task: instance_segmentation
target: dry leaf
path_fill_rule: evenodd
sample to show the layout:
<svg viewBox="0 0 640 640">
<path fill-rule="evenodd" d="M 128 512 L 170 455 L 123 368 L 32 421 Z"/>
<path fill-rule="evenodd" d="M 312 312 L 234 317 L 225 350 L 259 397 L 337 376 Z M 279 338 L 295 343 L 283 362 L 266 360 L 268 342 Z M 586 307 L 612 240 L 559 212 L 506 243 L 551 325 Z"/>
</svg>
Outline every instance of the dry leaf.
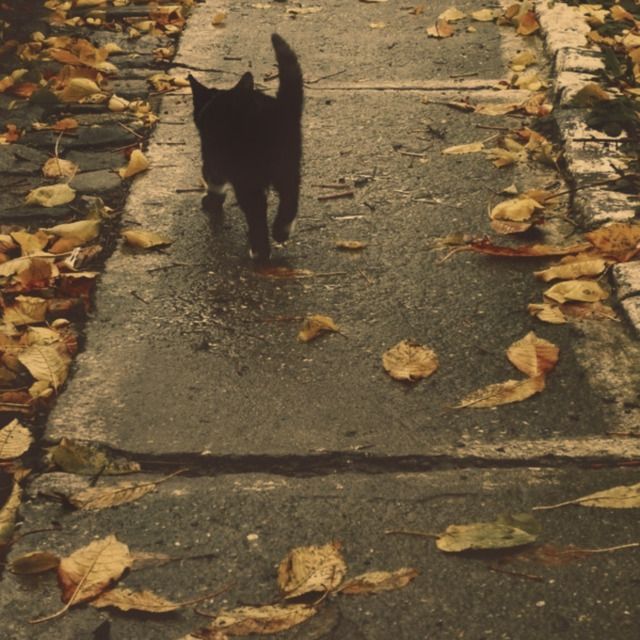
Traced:
<svg viewBox="0 0 640 640">
<path fill-rule="evenodd" d="M 499 103 L 484 103 L 476 105 L 473 112 L 483 115 L 494 116 L 499 116 L 508 114 L 518 110 L 520 105 L 516 104 L 513 104 L 501 102 Z"/>
<path fill-rule="evenodd" d="M 22 490 L 19 484 L 14 480 L 11 493 L 5 503 L 0 510 L 0 548 L 11 543 L 13 536 L 18 510 L 21 504 Z"/>
<path fill-rule="evenodd" d="M 612 96 L 603 88 L 598 84 L 594 82 L 589 82 L 576 92 L 572 99 L 572 103 L 576 106 L 585 107 L 592 107 L 601 102 L 611 100 Z"/>
<path fill-rule="evenodd" d="M 63 593 L 62 600 L 70 606 L 93 599 L 121 577 L 125 570 L 131 566 L 132 559 L 127 545 L 118 541 L 114 535 L 110 535 L 103 539 L 94 541 L 67 557 L 61 559 L 58 569 L 58 577 Z"/>
<path fill-rule="evenodd" d="M 500 14 L 499 10 L 486 9 L 482 9 L 473 12 L 469 15 L 473 18 L 472 19 L 477 21 L 484 22 L 492 21 L 497 18 Z"/>
<path fill-rule="evenodd" d="M 265 635 L 278 633 L 303 623 L 317 613 L 316 608 L 306 605 L 268 605 L 260 607 L 241 607 L 231 610 L 220 612 L 207 629 L 215 632 L 220 631 L 233 636 L 240 636 L 254 634 Z"/>
<path fill-rule="evenodd" d="M 52 207 L 66 204 L 74 200 L 76 192 L 66 184 L 60 183 L 55 185 L 45 186 L 34 189 L 28 193 L 25 199 L 27 204 L 45 207 Z"/>
<path fill-rule="evenodd" d="M 337 240 L 335 243 L 336 248 L 345 250 L 356 251 L 362 250 L 369 245 L 365 242 L 353 240 Z"/>
<path fill-rule="evenodd" d="M 179 609 L 181 605 L 170 601 L 150 591 L 146 591 L 137 592 L 127 588 L 117 588 L 101 593 L 98 597 L 91 601 L 92 606 L 98 608 L 113 607 L 123 611 L 140 611 L 150 613 L 165 613 L 175 611 Z"/>
<path fill-rule="evenodd" d="M 61 559 L 54 553 L 46 551 L 34 551 L 23 555 L 11 561 L 9 568 L 11 572 L 17 575 L 33 575 L 45 572 L 57 568 Z"/>
<path fill-rule="evenodd" d="M 455 29 L 450 23 L 445 20 L 437 20 L 434 26 L 429 27 L 425 30 L 429 37 L 437 38 L 439 39 L 451 37 L 455 33 Z"/>
<path fill-rule="evenodd" d="M 278 569 L 278 585 L 286 600 L 310 593 L 330 593 L 337 589 L 345 576 L 347 567 L 340 551 L 341 546 L 337 541 L 320 546 L 315 545 L 295 548 L 280 562 Z"/>
<path fill-rule="evenodd" d="M 70 178 L 74 176 L 79 169 L 78 165 L 70 161 L 58 158 L 59 157 L 52 157 L 46 161 L 42 168 L 43 175 L 48 178 Z"/>
<path fill-rule="evenodd" d="M 25 296 L 17 296 L 12 305 L 5 307 L 3 317 L 4 321 L 18 326 L 44 322 L 48 307 L 47 301 L 41 298 Z"/>
<path fill-rule="evenodd" d="M 405 587 L 418 575 L 418 570 L 411 568 L 402 568 L 393 572 L 383 571 L 374 571 L 363 574 L 349 580 L 341 587 L 340 593 L 352 595 L 369 594 L 398 589 Z"/>
<path fill-rule="evenodd" d="M 454 22 L 462 19 L 466 17 L 466 15 L 455 7 L 451 7 L 442 12 L 438 17 L 439 20 L 443 20 L 449 22 Z"/>
<path fill-rule="evenodd" d="M 140 464 L 129 461 L 118 461 L 110 459 L 104 452 L 90 446 L 75 442 L 67 438 L 62 438 L 58 445 L 48 448 L 48 455 L 52 463 L 56 465 L 61 469 L 69 473 L 94 476 L 98 474 L 105 475 L 114 475 L 125 474 L 140 471 Z"/>
<path fill-rule="evenodd" d="M 121 234 L 128 245 L 137 248 L 146 249 L 155 248 L 172 244 L 173 240 L 161 234 L 151 231 L 139 229 L 126 229 L 128 230 L 123 230 Z"/>
<path fill-rule="evenodd" d="M 527 67 L 537 62 L 537 57 L 534 51 L 528 50 L 524 50 L 515 55 L 509 62 L 510 67 L 515 71 L 522 71 Z"/>
<path fill-rule="evenodd" d="M 600 258 L 590 258 L 592 259 L 581 260 L 553 266 L 544 270 L 533 272 L 537 278 L 546 282 L 556 279 L 566 280 L 569 279 L 577 279 L 585 276 L 590 277 L 594 277 L 599 275 L 606 269 L 606 261 Z"/>
<path fill-rule="evenodd" d="M 118 172 L 121 178 L 126 179 L 146 170 L 149 166 L 149 162 L 144 155 L 139 149 L 134 149 L 131 154 L 129 160 L 128 167 L 119 169 Z"/>
<path fill-rule="evenodd" d="M 54 389 L 58 389 L 66 380 L 70 366 L 71 360 L 66 350 L 63 345 L 54 344 L 50 345 L 42 345 L 34 344 L 17 355 L 18 359 L 23 366 L 28 370 L 35 380 L 48 382 Z"/>
<path fill-rule="evenodd" d="M 63 102 L 78 102 L 90 96 L 97 94 L 103 95 L 99 86 L 92 80 L 88 78 L 78 77 L 70 79 L 64 89 L 58 95 Z"/>
<path fill-rule="evenodd" d="M 519 370 L 529 377 L 543 376 L 553 370 L 558 361 L 559 349 L 556 345 L 546 340 L 537 337 L 534 332 L 529 332 L 525 337 L 511 345 L 507 351 L 507 356 L 510 362 Z"/>
<path fill-rule="evenodd" d="M 451 525 L 437 538 L 436 543 L 437 548 L 446 552 L 458 552 L 478 550 L 501 549 L 516 547 L 533 543 L 536 539 L 535 535 L 521 529 L 496 522 L 491 523 L 477 523 L 465 525 Z"/>
<path fill-rule="evenodd" d="M 391 377 L 397 380 L 408 381 L 416 381 L 422 378 L 428 377 L 436 371 L 439 365 L 438 358 L 434 351 L 424 346 L 408 340 L 403 340 L 385 352 L 382 357 L 383 367 Z"/>
<path fill-rule="evenodd" d="M 84 243 L 93 240 L 99 236 L 101 222 L 97 219 L 88 219 L 69 223 L 63 223 L 47 229 L 41 230 L 53 235 L 64 238 L 72 238 L 80 240 Z"/>
<path fill-rule="evenodd" d="M 518 247 L 511 247 L 496 245 L 487 239 L 483 239 L 469 243 L 469 248 L 474 251 L 488 255 L 511 258 L 533 258 L 551 256 L 561 256 L 565 255 L 576 254 L 589 248 L 589 245 L 585 243 L 563 246 L 538 244 L 530 245 L 522 245 Z"/>
<path fill-rule="evenodd" d="M 492 209 L 489 215 L 492 220 L 504 220 L 520 222 L 529 221 L 536 211 L 544 208 L 541 204 L 532 198 L 526 196 L 511 199 L 501 202 Z"/>
<path fill-rule="evenodd" d="M 588 507 L 621 509 L 632 508 L 640 508 L 640 483 L 629 485 L 618 486 L 554 505 L 533 507 L 533 510 L 546 510 L 571 505 L 576 505 Z"/>
<path fill-rule="evenodd" d="M 519 222 L 508 220 L 491 220 L 490 225 L 495 232 L 501 235 L 505 235 L 523 233 L 530 229 L 533 225 L 533 221 L 523 222 Z"/>
<path fill-rule="evenodd" d="M 312 315 L 305 318 L 303 325 L 297 336 L 298 340 L 302 342 L 308 342 L 316 338 L 320 335 L 327 332 L 340 332 L 339 328 L 329 316 L 319 315 Z"/>
<path fill-rule="evenodd" d="M 601 252 L 620 261 L 625 261 L 637 253 L 640 240 L 640 224 L 624 223 L 613 223 L 585 234 L 586 239 Z"/>
<path fill-rule="evenodd" d="M 261 276 L 277 279 L 291 279 L 312 277 L 315 273 L 313 271 L 306 269 L 295 269 L 284 266 L 270 265 L 260 265 L 255 269 L 255 273 Z"/>
<path fill-rule="evenodd" d="M 542 391 L 545 386 L 544 376 L 533 377 L 522 380 L 509 380 L 505 382 L 489 385 L 470 394 L 463 399 L 455 408 L 490 408 L 510 403 L 522 401 Z"/>
<path fill-rule="evenodd" d="M 47 245 L 52 238 L 45 232 L 40 230 L 35 233 L 30 233 L 23 230 L 11 232 L 11 237 L 20 247 L 22 256 L 32 255 L 41 252 Z"/>
<path fill-rule="evenodd" d="M 223 26 L 226 20 L 228 15 L 226 11 L 217 11 L 213 16 L 211 22 L 212 25 L 218 27 Z"/>
<path fill-rule="evenodd" d="M 91 487 L 70 496 L 69 500 L 77 509 L 92 510 L 98 510 L 117 506 L 134 501 L 156 489 L 156 482 L 139 483 L 123 482 L 114 486 L 104 487 Z"/>
<path fill-rule="evenodd" d="M 17 458 L 26 452 L 33 441 L 33 438 L 30 431 L 26 428 L 16 419 L 15 419 L 0 430 L 0 460 L 7 460 Z"/>
<path fill-rule="evenodd" d="M 527 36 L 532 34 L 539 30 L 540 26 L 537 20 L 533 11 L 528 11 L 516 19 L 518 24 L 516 31 L 519 35 Z"/>
<path fill-rule="evenodd" d="M 447 155 L 457 155 L 464 154 L 477 153 L 483 150 L 484 146 L 483 142 L 475 142 L 466 144 L 452 146 L 445 149 L 440 153 Z"/>
<path fill-rule="evenodd" d="M 563 303 L 568 301 L 589 302 L 595 302 L 606 299 L 608 295 L 597 282 L 588 280 L 568 280 L 556 284 L 544 292 L 545 297 L 559 303 Z"/>
<path fill-rule="evenodd" d="M 532 302 L 527 308 L 530 314 L 536 317 L 540 320 L 552 324 L 563 324 L 569 321 L 562 311 L 561 307 L 547 303 L 533 304 Z"/>
</svg>

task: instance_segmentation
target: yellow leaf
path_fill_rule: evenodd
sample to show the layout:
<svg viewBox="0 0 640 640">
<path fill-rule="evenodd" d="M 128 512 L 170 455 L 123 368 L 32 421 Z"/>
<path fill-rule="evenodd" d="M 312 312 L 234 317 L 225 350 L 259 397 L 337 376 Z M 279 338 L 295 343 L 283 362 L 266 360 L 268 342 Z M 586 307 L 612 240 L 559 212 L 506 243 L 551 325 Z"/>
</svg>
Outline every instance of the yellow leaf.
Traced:
<svg viewBox="0 0 640 640">
<path fill-rule="evenodd" d="M 8 544 L 12 541 L 18 510 L 21 504 L 22 490 L 19 484 L 14 481 L 10 495 L 4 504 L 0 509 L 0 548 Z"/>
<path fill-rule="evenodd" d="M 569 279 L 577 279 L 585 276 L 590 277 L 594 277 L 599 275 L 606 269 L 606 263 L 604 259 L 598 258 L 591 258 L 593 259 L 583 260 L 556 265 L 540 271 L 535 271 L 534 274 L 537 278 L 546 282 L 556 279 L 566 280 Z"/>
<path fill-rule="evenodd" d="M 505 382 L 489 385 L 472 393 L 464 398 L 455 408 L 490 408 L 510 403 L 522 401 L 543 390 L 545 386 L 544 376 L 539 376 L 534 378 L 529 378 L 522 380 L 509 380 Z"/>
<path fill-rule="evenodd" d="M 297 336 L 301 342 L 308 342 L 316 338 L 323 333 L 330 332 L 340 332 L 339 328 L 329 316 L 319 315 L 311 315 L 304 319 L 303 325 Z"/>
<path fill-rule="evenodd" d="M 135 148 L 131 154 L 128 167 L 119 169 L 118 172 L 122 179 L 131 177 L 146 170 L 149 166 L 149 162 L 141 151 Z"/>
<path fill-rule="evenodd" d="M 4 313 L 4 321 L 18 326 L 44 322 L 47 310 L 47 301 L 43 299 L 29 296 L 17 296 L 13 304 L 5 308 Z"/>
<path fill-rule="evenodd" d="M 316 609 L 311 606 L 298 604 L 285 606 L 281 605 L 267 605 L 260 607 L 241 607 L 231 610 L 225 610 L 220 612 L 205 631 L 221 631 L 227 634 L 237 636 L 256 634 L 262 635 L 279 633 L 303 623 L 317 613 Z"/>
<path fill-rule="evenodd" d="M 179 609 L 181 605 L 170 601 L 150 591 L 145 590 L 138 592 L 125 588 L 113 588 L 101 594 L 95 599 L 90 602 L 92 606 L 98 608 L 113 607 L 123 611 L 139 611 L 151 613 L 165 613 L 175 611 Z"/>
<path fill-rule="evenodd" d="M 563 303 L 568 301 L 587 302 L 595 302 L 606 299 L 608 295 L 597 282 L 588 280 L 568 280 L 559 283 L 546 290 L 543 296 L 559 303 Z"/>
<path fill-rule="evenodd" d="M 25 200 L 27 204 L 45 207 L 52 207 L 69 203 L 74 200 L 76 192 L 66 184 L 60 184 L 45 186 L 34 189 L 28 193 Z"/>
<path fill-rule="evenodd" d="M 339 593 L 353 595 L 376 593 L 402 588 L 406 586 L 418 575 L 418 570 L 411 568 L 402 568 L 393 572 L 383 571 L 371 571 L 348 580 L 341 588 Z"/>
<path fill-rule="evenodd" d="M 541 204 L 532 198 L 526 197 L 519 197 L 501 202 L 492 209 L 489 216 L 493 220 L 507 220 L 521 222 L 530 220 L 536 210 L 544 208 Z"/>
<path fill-rule="evenodd" d="M 577 505 L 589 507 L 622 509 L 633 508 L 640 508 L 640 483 L 632 485 L 624 485 L 601 491 L 578 498 L 553 505 L 533 507 L 533 510 L 546 510 L 571 505 Z"/>
<path fill-rule="evenodd" d="M 451 7 L 442 12 L 438 17 L 439 20 L 443 20 L 449 22 L 454 22 L 462 19 L 466 17 L 466 15 L 455 7 Z"/>
<path fill-rule="evenodd" d="M 415 381 L 432 375 L 437 369 L 439 365 L 438 358 L 435 352 L 428 348 L 413 342 L 407 340 L 403 340 L 390 349 L 385 352 L 382 357 L 383 367 L 391 377 L 397 380 L 408 381 Z"/>
<path fill-rule="evenodd" d="M 548 303 L 532 304 L 527 307 L 530 314 L 536 317 L 540 320 L 552 324 L 563 324 L 568 322 L 567 318 L 560 307 Z"/>
<path fill-rule="evenodd" d="M 166 246 L 172 244 L 173 240 L 165 236 L 152 231 L 137 229 L 130 229 L 126 230 L 123 230 L 121 235 L 129 245 L 137 248 L 146 249 L 154 248 L 162 246 Z"/>
<path fill-rule="evenodd" d="M 226 20 L 228 15 L 226 11 L 217 11 L 213 16 L 211 21 L 212 25 L 217 27 L 222 26 Z"/>
<path fill-rule="evenodd" d="M 525 337 L 511 345 L 507 351 L 507 356 L 510 362 L 518 369 L 526 375 L 530 377 L 535 377 L 548 374 L 554 368 L 558 361 L 559 349 L 556 345 L 546 340 L 539 338 L 533 331 L 528 333 Z"/>
<path fill-rule="evenodd" d="M 637 251 L 640 244 L 640 224 L 626 223 L 612 223 L 585 234 L 586 239 L 603 254 L 610 256 L 620 261 L 625 261 L 632 258 Z"/>
<path fill-rule="evenodd" d="M 479 114 L 491 116 L 496 116 L 505 115 L 518 110 L 519 106 L 518 104 L 513 104 L 500 102 L 498 103 L 484 103 L 476 105 L 474 109 L 474 112 Z"/>
<path fill-rule="evenodd" d="M 470 14 L 473 20 L 484 22 L 492 21 L 497 18 L 499 14 L 499 10 L 486 9 L 482 9 L 473 12 Z"/>
<path fill-rule="evenodd" d="M 286 599 L 294 598 L 309 593 L 330 593 L 337 589 L 345 576 L 347 567 L 340 551 L 341 545 L 335 542 L 320 546 L 314 545 L 292 549 L 286 557 L 279 563 L 277 580 L 280 589 Z"/>
<path fill-rule="evenodd" d="M 449 155 L 457 155 L 462 154 L 477 153 L 483 150 L 484 146 L 483 142 L 475 142 L 471 143 L 452 146 L 447 148 L 442 151 L 442 154 Z"/>
<path fill-rule="evenodd" d="M 76 238 L 83 242 L 88 242 L 98 237 L 101 223 L 99 219 L 87 219 L 74 222 L 60 224 L 50 228 L 41 230 L 53 235 L 64 238 Z"/>
<path fill-rule="evenodd" d="M 537 536 L 515 527 L 495 522 L 490 523 L 477 523 L 465 525 L 451 525 L 437 538 L 436 543 L 437 548 L 446 552 L 458 552 L 479 550 L 513 548 L 535 542 Z"/>
<path fill-rule="evenodd" d="M 83 99 L 93 95 L 102 93 L 100 88 L 94 81 L 87 78 L 79 77 L 71 78 L 66 86 L 59 95 L 60 99 L 64 102 L 78 102 Z"/>
<path fill-rule="evenodd" d="M 429 37 L 437 38 L 439 39 L 451 37 L 455 33 L 455 29 L 450 23 L 445 20 L 438 19 L 435 24 L 435 25 L 427 28 L 426 31 Z"/>
<path fill-rule="evenodd" d="M 7 460 L 17 458 L 26 452 L 29 448 L 33 440 L 31 432 L 26 428 L 16 419 L 15 419 L 0 430 L 0 460 Z"/>
<path fill-rule="evenodd" d="M 23 230 L 11 232 L 11 238 L 20 246 L 22 256 L 28 256 L 37 254 L 43 250 L 52 238 L 45 232 L 40 230 L 35 233 L 30 233 Z"/>
<path fill-rule="evenodd" d="M 49 382 L 54 389 L 58 389 L 66 380 L 70 365 L 70 357 L 63 344 L 42 345 L 34 344 L 18 354 L 18 359 L 22 365 L 26 368 L 35 380 Z"/>
<path fill-rule="evenodd" d="M 79 168 L 78 165 L 68 160 L 61 159 L 57 157 L 52 157 L 46 161 L 42 168 L 43 175 L 48 178 L 58 178 L 62 177 L 69 178 L 73 177 L 77 172 Z"/>
</svg>

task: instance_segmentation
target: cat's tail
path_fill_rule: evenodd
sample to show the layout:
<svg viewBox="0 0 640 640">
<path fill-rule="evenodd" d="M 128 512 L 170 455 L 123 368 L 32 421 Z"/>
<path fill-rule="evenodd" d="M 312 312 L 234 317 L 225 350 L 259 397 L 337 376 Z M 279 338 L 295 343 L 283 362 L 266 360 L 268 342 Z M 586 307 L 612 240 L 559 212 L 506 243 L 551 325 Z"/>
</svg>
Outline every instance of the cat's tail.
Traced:
<svg viewBox="0 0 640 640">
<path fill-rule="evenodd" d="M 279 88 L 277 94 L 277 98 L 287 110 L 298 116 L 302 114 L 303 100 L 303 81 L 302 72 L 296 55 L 283 38 L 277 34 L 273 33 L 271 39 L 279 69 Z"/>
</svg>

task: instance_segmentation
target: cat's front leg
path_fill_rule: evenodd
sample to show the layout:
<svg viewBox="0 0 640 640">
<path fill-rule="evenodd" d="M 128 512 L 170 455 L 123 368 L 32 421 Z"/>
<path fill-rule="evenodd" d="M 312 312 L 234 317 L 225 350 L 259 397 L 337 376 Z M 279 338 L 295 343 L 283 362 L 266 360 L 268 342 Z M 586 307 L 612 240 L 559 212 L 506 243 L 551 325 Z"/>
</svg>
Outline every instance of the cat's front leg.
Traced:
<svg viewBox="0 0 640 640">
<path fill-rule="evenodd" d="M 234 185 L 234 188 L 238 204 L 244 213 L 248 227 L 248 236 L 250 248 L 250 256 L 255 260 L 267 260 L 270 256 L 271 251 L 270 247 L 268 226 L 267 219 L 267 202 L 266 193 L 263 189 L 252 187 L 245 187 Z"/>
<path fill-rule="evenodd" d="M 295 219 L 297 214 L 299 194 L 299 183 L 296 181 L 292 181 L 288 184 L 284 185 L 279 185 L 277 189 L 279 197 L 279 204 L 278 211 L 272 229 L 273 239 L 280 244 L 286 243 L 295 228 Z"/>
</svg>

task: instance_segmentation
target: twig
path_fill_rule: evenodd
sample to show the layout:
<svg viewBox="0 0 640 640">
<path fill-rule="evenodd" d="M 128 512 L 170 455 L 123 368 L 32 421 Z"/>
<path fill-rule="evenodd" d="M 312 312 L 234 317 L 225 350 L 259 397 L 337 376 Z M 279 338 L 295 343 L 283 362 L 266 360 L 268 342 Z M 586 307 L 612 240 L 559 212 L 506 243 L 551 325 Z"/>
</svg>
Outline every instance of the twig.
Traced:
<svg viewBox="0 0 640 640">
<path fill-rule="evenodd" d="M 318 183 L 311 185 L 312 187 L 319 188 L 340 189 L 341 189 L 348 185 L 338 183 Z"/>
<path fill-rule="evenodd" d="M 350 191 L 346 191 L 329 194 L 317 196 L 317 201 L 324 201 L 342 198 L 353 198 L 355 194 L 353 190 L 348 190 Z"/>
<path fill-rule="evenodd" d="M 458 246 L 460 247 L 456 247 L 448 252 L 445 256 L 437 261 L 437 264 L 441 264 L 457 253 L 465 251 L 470 251 L 471 249 L 470 247 L 466 246 Z"/>
<path fill-rule="evenodd" d="M 631 437 L 640 438 L 640 432 L 632 432 L 634 431 L 622 432 L 608 431 L 605 435 L 620 437 Z"/>
<path fill-rule="evenodd" d="M 478 74 L 477 70 L 473 72 L 469 72 L 457 74 L 450 74 L 449 77 L 453 79 L 458 78 L 470 77 L 479 75 Z"/>
<path fill-rule="evenodd" d="M 487 565 L 487 568 L 491 571 L 504 574 L 523 578 L 539 582 L 545 582 L 545 578 L 536 575 L 519 572 L 500 568 L 494 565 Z"/>
<path fill-rule="evenodd" d="M 304 81 L 304 85 L 309 85 L 314 84 L 323 80 L 335 77 L 341 74 L 346 72 L 346 69 L 344 69 L 339 71 L 316 78 L 309 80 Z"/>
<path fill-rule="evenodd" d="M 235 583 L 231 582 L 222 587 L 216 591 L 199 597 L 188 601 L 178 603 L 182 606 L 188 606 L 192 604 L 196 604 L 205 600 L 212 599 L 229 591 Z"/>
<path fill-rule="evenodd" d="M 609 179 L 603 180 L 570 188 L 570 189 L 563 191 L 555 193 L 547 197 L 546 200 L 552 199 L 566 195 L 570 195 L 580 190 L 588 189 L 594 187 L 607 185 L 615 182 L 621 178 L 611 178 Z"/>
<path fill-rule="evenodd" d="M 144 140 L 145 137 L 132 129 L 121 122 L 118 122 L 118 125 L 130 133 L 135 136 L 140 140 Z"/>
<path fill-rule="evenodd" d="M 413 157 L 424 158 L 428 154 L 424 153 L 414 152 L 398 150 L 398 153 L 401 155 Z"/>
<path fill-rule="evenodd" d="M 145 304 L 149 304 L 150 303 L 146 300 L 139 294 L 134 290 L 130 291 L 131 295 Z"/>
<path fill-rule="evenodd" d="M 592 554 L 613 552 L 626 549 L 640 547 L 640 542 L 631 543 L 610 547 L 606 548 L 590 549 L 580 549 L 580 551 Z"/>
<path fill-rule="evenodd" d="M 385 535 L 406 535 L 436 539 L 440 538 L 440 535 L 432 533 L 414 530 L 402 529 L 390 529 L 384 531 Z"/>
</svg>

